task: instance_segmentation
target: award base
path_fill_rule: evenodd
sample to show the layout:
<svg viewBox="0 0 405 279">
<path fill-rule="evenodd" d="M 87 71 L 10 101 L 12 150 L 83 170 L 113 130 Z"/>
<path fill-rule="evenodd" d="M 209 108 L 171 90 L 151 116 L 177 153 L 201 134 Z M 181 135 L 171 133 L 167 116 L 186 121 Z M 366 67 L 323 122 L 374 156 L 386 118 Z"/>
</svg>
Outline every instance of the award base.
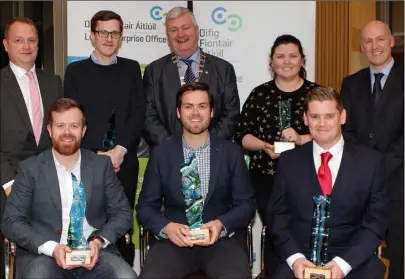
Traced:
<svg viewBox="0 0 405 279">
<path fill-rule="evenodd" d="M 91 261 L 90 250 L 72 250 L 72 252 L 70 253 L 66 253 L 66 265 L 75 265 L 90 264 Z"/>
<path fill-rule="evenodd" d="M 295 143 L 293 142 L 289 142 L 277 141 L 275 142 L 274 143 L 274 152 L 277 153 L 281 153 L 288 150 L 296 148 L 295 147 Z"/>
<path fill-rule="evenodd" d="M 193 244 L 208 243 L 210 240 L 210 234 L 208 229 L 192 229 L 194 230 L 189 230 L 190 234 L 191 234 L 190 239 Z"/>
<path fill-rule="evenodd" d="M 306 267 L 304 270 L 304 279 L 331 279 L 331 271 L 330 269 L 316 268 L 312 268 Z"/>
</svg>

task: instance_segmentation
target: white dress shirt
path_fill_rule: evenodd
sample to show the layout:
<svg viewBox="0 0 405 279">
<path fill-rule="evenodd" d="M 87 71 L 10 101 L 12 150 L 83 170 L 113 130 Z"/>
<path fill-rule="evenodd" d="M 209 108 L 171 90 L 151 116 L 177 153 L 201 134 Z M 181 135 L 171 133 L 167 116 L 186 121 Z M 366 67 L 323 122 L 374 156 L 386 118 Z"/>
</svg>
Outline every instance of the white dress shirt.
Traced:
<svg viewBox="0 0 405 279">
<path fill-rule="evenodd" d="M 59 244 L 67 244 L 67 240 L 68 230 L 70 219 L 70 212 L 72 204 L 73 196 L 73 183 L 71 173 L 72 173 L 77 177 L 78 181 L 81 181 L 81 173 L 80 169 L 81 161 L 81 153 L 79 159 L 75 165 L 72 171 L 68 171 L 64 166 L 59 163 L 53 152 L 53 155 L 56 167 L 59 186 L 61 196 L 62 218 L 62 227 L 61 238 L 59 243 L 54 241 L 48 241 L 38 247 L 38 253 L 46 255 L 52 257 L 55 247 Z M 85 216 L 83 223 L 83 235 L 87 240 L 91 233 L 96 229 L 89 225 Z M 104 238 L 103 248 L 109 245 L 111 243 Z"/>
<path fill-rule="evenodd" d="M 340 139 L 333 147 L 332 146 L 329 150 L 325 150 L 321 147 L 313 140 L 313 156 L 315 167 L 317 174 L 321 164 L 321 153 L 328 152 L 332 153 L 332 157 L 328 163 L 328 165 L 331 171 L 332 177 L 332 189 L 334 186 L 341 162 L 342 158 L 344 145 L 344 140 L 342 135 Z M 334 257 L 333 259 L 341 269 L 345 277 L 350 272 L 352 268 L 346 261 L 339 257 Z M 297 259 L 306 257 L 301 253 L 296 253 L 287 258 L 287 263 L 291 269 L 293 264 Z"/>
<path fill-rule="evenodd" d="M 27 71 L 11 62 L 10 63 L 10 67 L 15 76 L 23 96 L 27 109 L 31 124 L 33 126 L 32 108 L 30 95 L 29 88 L 29 77 L 26 75 Z M 28 71 L 32 72 L 37 84 L 39 92 L 40 92 L 39 84 L 38 81 L 35 69 L 35 65 Z M 6 189 L 11 186 L 14 182 L 14 180 L 12 180 L 2 185 L 3 189 Z M 40 99 L 42 115 L 44 115 L 43 106 L 43 104 L 41 94 L 38 95 L 40 95 Z M 18 94 L 18 92 L 14 93 Z"/>
</svg>

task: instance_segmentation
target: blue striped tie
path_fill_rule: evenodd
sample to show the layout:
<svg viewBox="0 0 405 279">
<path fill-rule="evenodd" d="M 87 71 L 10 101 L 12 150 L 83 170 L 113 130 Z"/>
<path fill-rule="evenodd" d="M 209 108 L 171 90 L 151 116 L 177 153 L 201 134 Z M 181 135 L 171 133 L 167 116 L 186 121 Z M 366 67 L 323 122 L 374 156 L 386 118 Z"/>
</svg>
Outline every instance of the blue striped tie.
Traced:
<svg viewBox="0 0 405 279">
<path fill-rule="evenodd" d="M 193 61 L 191 60 L 181 60 L 187 65 L 187 69 L 185 73 L 184 79 L 185 83 L 195 82 L 196 78 L 192 70 L 192 66 L 191 66 Z"/>
</svg>

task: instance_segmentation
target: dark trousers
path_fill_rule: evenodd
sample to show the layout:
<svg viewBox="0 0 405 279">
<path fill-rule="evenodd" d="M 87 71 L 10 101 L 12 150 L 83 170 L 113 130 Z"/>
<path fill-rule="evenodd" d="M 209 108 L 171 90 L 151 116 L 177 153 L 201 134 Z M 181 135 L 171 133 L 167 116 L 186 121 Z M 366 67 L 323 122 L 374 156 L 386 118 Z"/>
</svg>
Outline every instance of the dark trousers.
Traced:
<svg viewBox="0 0 405 279">
<path fill-rule="evenodd" d="M 267 216 L 267 209 L 269 201 L 273 186 L 273 180 L 268 178 L 261 177 L 260 175 L 251 174 L 252 183 L 254 188 L 256 204 L 260 219 L 264 225 L 272 225 L 270 224 L 266 224 Z M 262 275 L 267 275 L 277 267 L 279 260 L 273 243 L 270 237 L 269 231 L 267 228 L 264 246 L 263 258 L 264 268 L 264 274 Z"/>
<path fill-rule="evenodd" d="M 403 201 L 390 201 L 390 223 L 388 231 L 386 240 L 387 248 L 387 254 L 390 261 L 389 275 L 388 278 L 391 279 L 404 279 L 404 205 Z"/>
<path fill-rule="evenodd" d="M 125 193 L 128 199 L 130 205 L 133 210 L 134 208 L 136 191 L 138 179 L 138 169 L 139 165 L 137 156 L 136 152 L 128 152 L 125 156 L 119 172 L 117 174 L 118 178 L 122 185 Z M 122 256 L 129 265 L 132 266 L 134 261 L 135 253 L 135 248 L 132 242 L 126 243 L 125 236 L 117 241 L 117 246 Z M 128 233 L 131 237 L 132 233 L 132 230 L 128 231 Z"/>
<path fill-rule="evenodd" d="M 345 279 L 383 279 L 385 271 L 385 266 L 381 260 L 377 256 L 373 256 L 368 260 L 364 264 L 353 270 L 349 272 Z M 286 262 L 281 262 L 278 266 L 274 272 L 270 274 L 269 278 L 276 279 L 291 279 L 295 278 L 293 272 Z"/>
<path fill-rule="evenodd" d="M 209 247 L 202 247 L 196 246 L 191 248 L 179 247 L 174 244 L 169 240 L 159 240 L 149 250 L 146 260 L 139 277 L 144 279 L 148 278 L 152 279 L 161 278 L 173 278 L 180 279 L 200 270 L 209 278 L 249 279 L 252 277 L 248 261 L 248 256 L 246 244 L 246 236 L 242 233 L 229 238 L 219 239 L 215 244 Z"/>
<path fill-rule="evenodd" d="M 5 278 L 5 252 L 4 237 L 0 230 L 0 278 Z M 1 223 L 3 218 L 3 214 L 6 202 L 7 201 L 6 196 L 3 190 L 4 189 L 0 189 L 0 223 Z"/>
</svg>

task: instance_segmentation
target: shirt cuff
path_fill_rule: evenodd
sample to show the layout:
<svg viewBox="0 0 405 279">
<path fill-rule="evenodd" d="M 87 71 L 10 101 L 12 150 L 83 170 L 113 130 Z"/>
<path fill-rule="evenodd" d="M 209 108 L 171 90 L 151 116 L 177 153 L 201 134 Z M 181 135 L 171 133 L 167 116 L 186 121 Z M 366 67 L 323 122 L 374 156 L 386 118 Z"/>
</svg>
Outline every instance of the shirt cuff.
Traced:
<svg viewBox="0 0 405 279">
<path fill-rule="evenodd" d="M 49 256 L 49 257 L 53 257 L 53 252 L 55 248 L 59 243 L 58 243 L 54 241 L 48 241 L 38 247 L 38 252 L 39 254 L 43 254 Z"/>
<path fill-rule="evenodd" d="M 120 145 L 115 145 L 123 149 L 124 151 L 124 155 L 128 154 L 127 153 L 127 149 L 124 147 Z"/>
<path fill-rule="evenodd" d="M 346 277 L 348 273 L 352 270 L 352 268 L 346 261 L 339 257 L 332 258 L 334 259 L 332 260 L 337 264 L 344 274 L 345 278 Z"/>
<path fill-rule="evenodd" d="M 223 225 L 223 227 L 220 234 L 219 238 L 223 238 L 227 236 L 227 230 Z"/>
<path fill-rule="evenodd" d="M 100 236 L 104 241 L 101 246 L 102 248 L 106 248 L 111 242 L 105 238 L 101 236 Z"/>
<path fill-rule="evenodd" d="M 2 185 L 4 186 L 2 186 L 4 190 L 12 186 L 14 182 L 14 180 L 12 180 L 4 184 Z"/>
<path fill-rule="evenodd" d="M 164 227 L 160 232 L 158 236 L 159 237 L 163 239 L 168 239 L 167 234 L 166 236 L 163 232 Z"/>
<path fill-rule="evenodd" d="M 294 254 L 288 257 L 286 261 L 288 265 L 291 269 L 292 270 L 293 270 L 292 266 L 295 261 L 300 258 L 307 258 L 301 253 L 297 253 L 295 254 Z"/>
</svg>

